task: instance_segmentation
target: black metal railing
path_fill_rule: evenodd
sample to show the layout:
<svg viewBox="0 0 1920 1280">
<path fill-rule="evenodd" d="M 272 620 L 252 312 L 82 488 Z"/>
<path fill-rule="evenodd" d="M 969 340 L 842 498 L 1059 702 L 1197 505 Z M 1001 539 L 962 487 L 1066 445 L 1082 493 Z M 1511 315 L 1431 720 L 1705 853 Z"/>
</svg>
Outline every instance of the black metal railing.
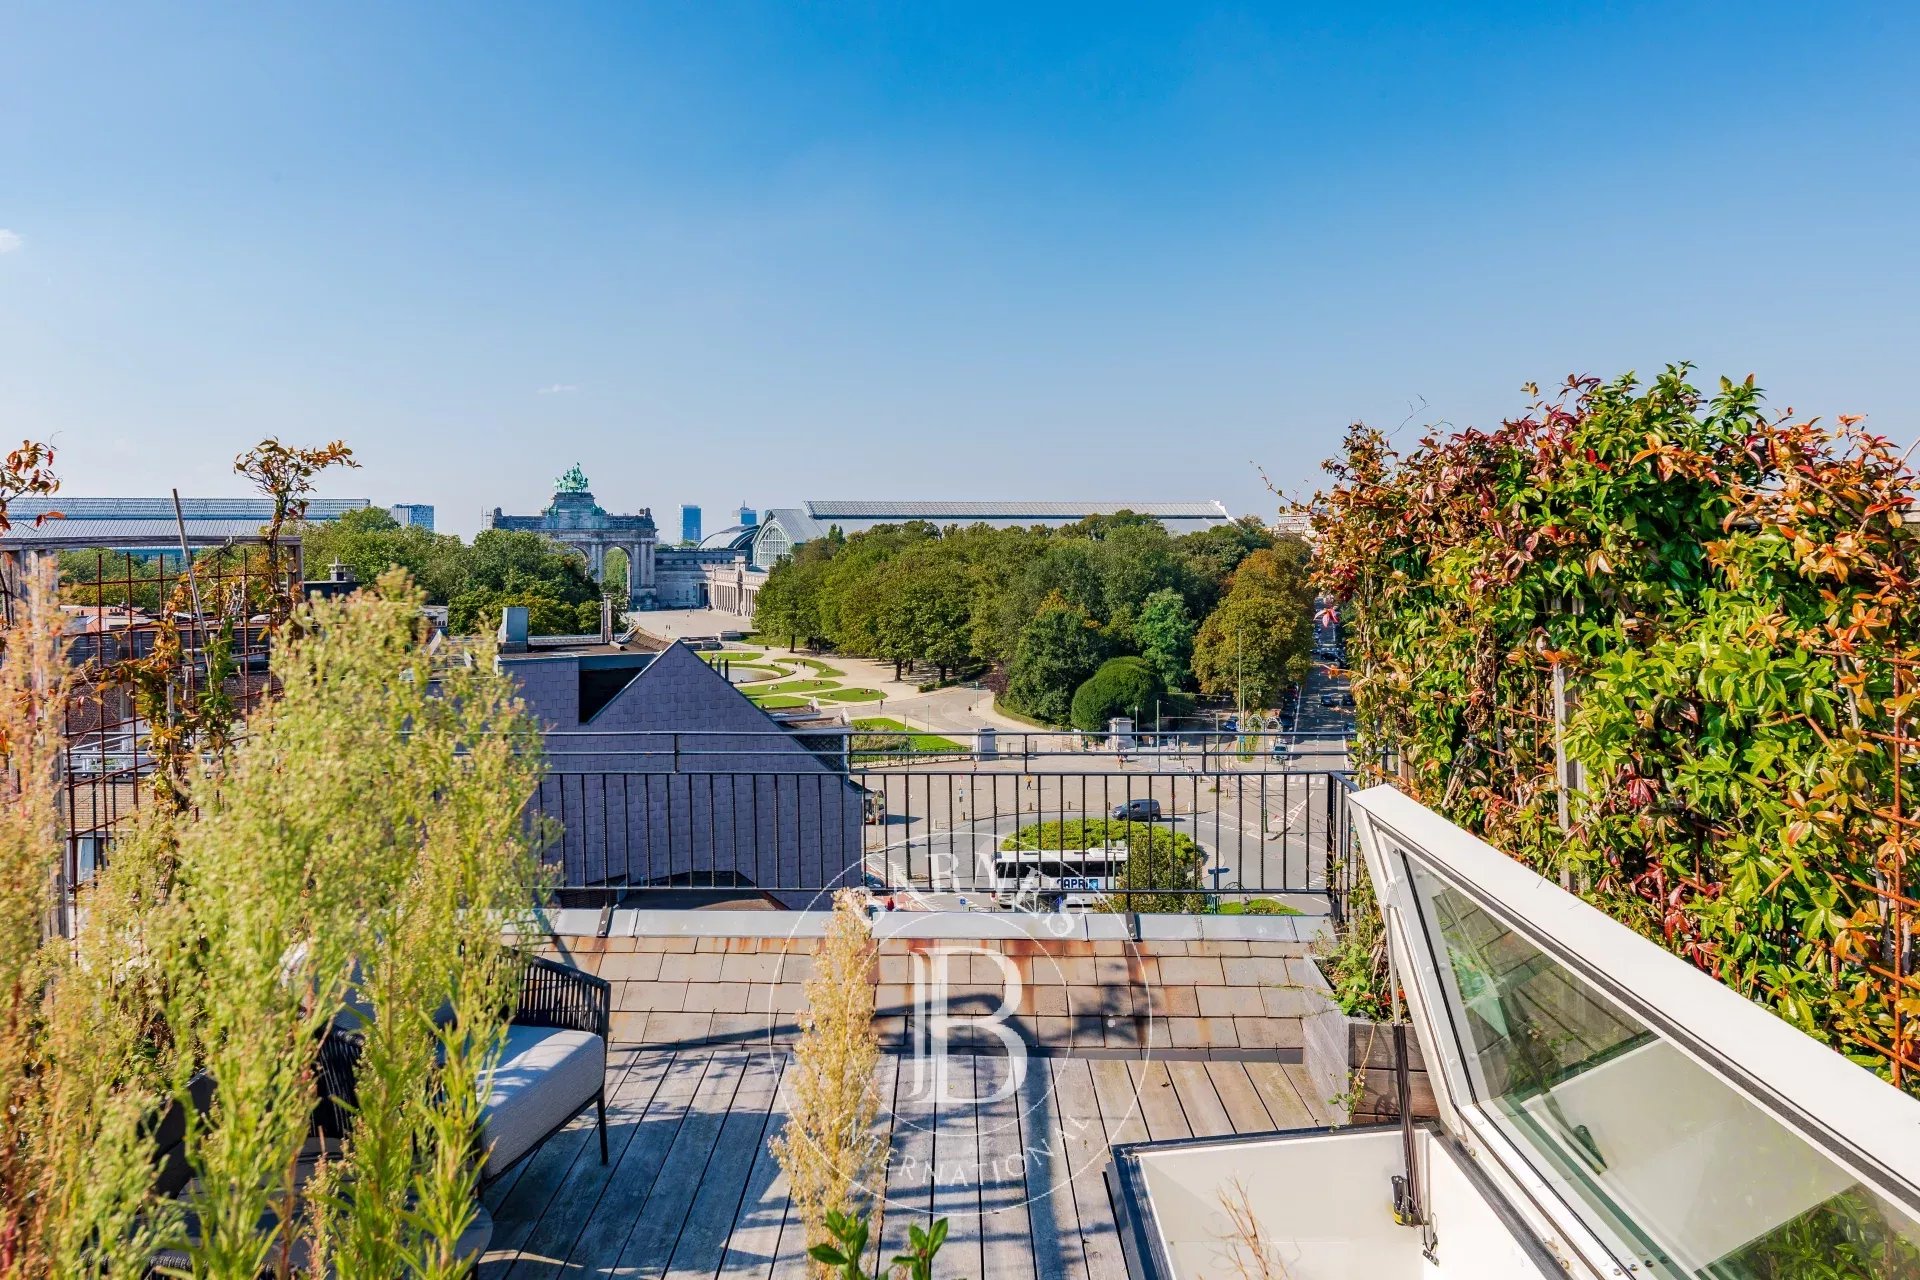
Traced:
<svg viewBox="0 0 1920 1280">
<path fill-rule="evenodd" d="M 1349 840 L 1344 744 L 1334 735 L 1199 733 L 1113 737 L 1050 733 L 982 734 L 979 730 L 890 732 L 812 730 L 781 754 L 760 734 L 554 734 L 548 738 L 549 772 L 532 806 L 556 833 L 548 851 L 564 889 L 644 902 L 653 890 L 735 891 L 799 906 L 845 884 L 914 898 L 931 907 L 1046 906 L 1119 892 L 1148 904 L 1187 910 L 1338 890 Z"/>
</svg>

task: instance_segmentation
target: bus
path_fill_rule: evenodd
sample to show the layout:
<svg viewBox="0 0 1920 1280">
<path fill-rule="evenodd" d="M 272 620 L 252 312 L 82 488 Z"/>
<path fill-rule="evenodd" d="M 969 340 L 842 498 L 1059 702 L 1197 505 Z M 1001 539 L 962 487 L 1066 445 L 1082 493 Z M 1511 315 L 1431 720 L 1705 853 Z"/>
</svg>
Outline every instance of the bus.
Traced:
<svg viewBox="0 0 1920 1280">
<path fill-rule="evenodd" d="M 1043 910 L 1093 908 L 1102 896 L 1118 888 L 1130 854 L 1127 846 L 1100 846 L 1083 850 L 997 850 L 994 855 L 992 889 L 996 903 L 1003 909 Z"/>
</svg>

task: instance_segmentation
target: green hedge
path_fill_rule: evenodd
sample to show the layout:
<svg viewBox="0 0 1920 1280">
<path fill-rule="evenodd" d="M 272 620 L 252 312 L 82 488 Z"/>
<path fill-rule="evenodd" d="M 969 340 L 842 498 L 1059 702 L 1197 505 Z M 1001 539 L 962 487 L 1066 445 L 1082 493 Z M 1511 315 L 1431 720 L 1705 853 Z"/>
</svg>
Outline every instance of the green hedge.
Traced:
<svg viewBox="0 0 1920 1280">
<path fill-rule="evenodd" d="M 1088 732 L 1104 732 L 1110 719 L 1119 716 L 1151 716 L 1155 698 L 1163 692 L 1163 686 L 1154 668 L 1143 657 L 1123 656 L 1106 660 L 1075 692 L 1071 700 L 1070 721 L 1074 728 Z"/>
</svg>

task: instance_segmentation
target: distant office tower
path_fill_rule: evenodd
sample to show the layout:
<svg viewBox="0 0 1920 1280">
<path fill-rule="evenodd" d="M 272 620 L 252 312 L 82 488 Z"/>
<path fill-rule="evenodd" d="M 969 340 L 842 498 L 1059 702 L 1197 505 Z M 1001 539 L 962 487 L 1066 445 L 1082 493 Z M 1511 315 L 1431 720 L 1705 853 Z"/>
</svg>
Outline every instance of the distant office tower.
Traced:
<svg viewBox="0 0 1920 1280">
<path fill-rule="evenodd" d="M 435 507 L 430 504 L 414 504 L 402 503 L 389 506 L 390 513 L 398 523 L 405 527 L 420 527 L 430 531 L 434 530 L 435 516 Z"/>
<path fill-rule="evenodd" d="M 699 505 L 689 504 L 682 504 L 682 529 L 681 538 L 682 542 L 696 545 L 702 540 L 702 513 Z"/>
<path fill-rule="evenodd" d="M 742 505 L 738 510 L 738 524 L 744 527 L 753 527 L 758 525 L 758 513 L 752 508 Z"/>
</svg>

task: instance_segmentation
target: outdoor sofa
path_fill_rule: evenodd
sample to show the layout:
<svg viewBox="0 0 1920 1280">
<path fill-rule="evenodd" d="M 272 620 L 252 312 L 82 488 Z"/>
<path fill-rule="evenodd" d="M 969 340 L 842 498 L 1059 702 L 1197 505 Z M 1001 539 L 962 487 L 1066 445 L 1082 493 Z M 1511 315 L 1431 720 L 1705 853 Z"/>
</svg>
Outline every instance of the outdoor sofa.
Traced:
<svg viewBox="0 0 1920 1280">
<path fill-rule="evenodd" d="M 604 1087 L 611 990 L 604 980 L 543 958 L 526 956 L 520 990 L 481 1123 L 482 1185 L 500 1178 L 591 1105 L 596 1109 L 601 1162 L 608 1161 Z M 297 1181 L 302 1184 L 321 1154 L 337 1154 L 351 1124 L 355 1070 L 364 1040 L 351 1013 L 328 1032 L 321 1043 L 313 1130 L 301 1158 Z M 186 1156 L 187 1110 L 177 1098 L 161 1110 L 153 1126 L 155 1193 L 168 1199 L 188 1191 L 193 1174 Z M 478 1260 L 490 1241 L 493 1223 L 483 1204 L 459 1244 L 459 1253 Z M 155 1274 L 189 1272 L 190 1259 L 184 1250 L 168 1249 L 153 1258 Z M 212 1080 L 200 1075 L 189 1084 L 188 1099 L 202 1117 L 212 1108 Z M 304 1242 L 295 1242 L 294 1270 L 307 1273 Z M 264 1232 L 274 1225 L 271 1214 L 260 1226 Z"/>
</svg>

